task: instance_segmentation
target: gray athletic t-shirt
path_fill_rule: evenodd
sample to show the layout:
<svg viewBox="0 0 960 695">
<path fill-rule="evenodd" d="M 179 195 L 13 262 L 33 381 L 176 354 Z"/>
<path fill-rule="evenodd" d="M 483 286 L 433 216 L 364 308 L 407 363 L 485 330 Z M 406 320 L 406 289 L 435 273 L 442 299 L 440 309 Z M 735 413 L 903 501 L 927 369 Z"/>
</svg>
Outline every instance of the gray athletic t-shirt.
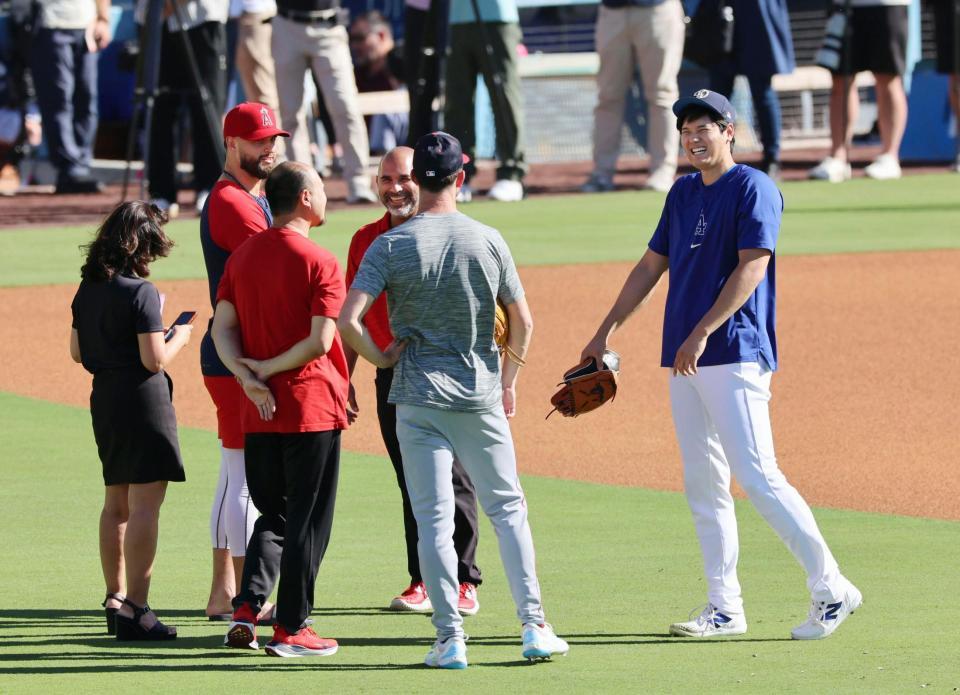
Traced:
<svg viewBox="0 0 960 695">
<path fill-rule="evenodd" d="M 395 338 L 410 341 L 395 368 L 389 402 L 468 412 L 489 412 L 500 406 L 502 398 L 499 355 L 493 339 L 496 298 L 509 305 L 525 296 L 509 249 L 499 232 L 458 212 L 439 215 L 422 213 L 377 238 L 365 253 L 351 288 L 376 297 L 386 290 L 391 330 Z"/>
</svg>

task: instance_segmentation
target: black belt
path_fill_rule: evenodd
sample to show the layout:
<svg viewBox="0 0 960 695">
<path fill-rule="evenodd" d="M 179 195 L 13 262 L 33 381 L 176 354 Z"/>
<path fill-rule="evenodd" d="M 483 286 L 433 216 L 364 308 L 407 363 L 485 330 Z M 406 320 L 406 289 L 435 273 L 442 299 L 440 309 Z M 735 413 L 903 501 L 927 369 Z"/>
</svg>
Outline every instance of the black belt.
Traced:
<svg viewBox="0 0 960 695">
<path fill-rule="evenodd" d="M 319 11 L 300 11 L 282 8 L 278 8 L 277 14 L 291 21 L 304 24 L 318 25 L 331 27 L 338 26 L 341 22 L 340 20 L 341 10 L 337 8 Z"/>
</svg>

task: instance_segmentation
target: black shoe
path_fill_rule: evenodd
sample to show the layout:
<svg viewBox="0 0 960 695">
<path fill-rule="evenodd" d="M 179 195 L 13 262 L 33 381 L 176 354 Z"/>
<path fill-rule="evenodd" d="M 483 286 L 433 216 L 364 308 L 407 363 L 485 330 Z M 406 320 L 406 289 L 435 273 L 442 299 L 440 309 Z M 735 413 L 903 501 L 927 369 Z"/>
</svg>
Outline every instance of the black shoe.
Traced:
<svg viewBox="0 0 960 695">
<path fill-rule="evenodd" d="M 90 194 L 99 193 L 104 190 L 103 184 L 98 181 L 87 178 L 67 178 L 58 180 L 55 191 L 56 194 Z"/>
<path fill-rule="evenodd" d="M 177 638 L 176 628 L 167 626 L 158 620 L 149 630 L 143 627 L 140 621 L 145 614 L 151 611 L 150 607 L 146 604 L 141 607 L 124 598 L 124 603 L 134 609 L 134 616 L 129 618 L 117 613 L 115 617 L 116 631 L 116 637 L 118 641 L 148 641 L 169 640 Z"/>
<path fill-rule="evenodd" d="M 107 603 L 111 598 L 123 602 L 124 598 L 122 595 L 108 592 L 106 595 L 104 600 L 101 605 L 104 607 L 108 635 L 114 635 L 116 631 L 115 624 L 115 619 L 118 609 L 107 607 Z"/>
</svg>

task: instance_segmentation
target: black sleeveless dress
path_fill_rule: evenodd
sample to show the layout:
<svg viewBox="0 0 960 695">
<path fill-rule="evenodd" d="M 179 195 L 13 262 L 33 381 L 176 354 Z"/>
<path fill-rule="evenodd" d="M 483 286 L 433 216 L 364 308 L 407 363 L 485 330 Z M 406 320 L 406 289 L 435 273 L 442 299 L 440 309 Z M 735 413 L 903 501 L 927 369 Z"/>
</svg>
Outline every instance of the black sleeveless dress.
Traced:
<svg viewBox="0 0 960 695">
<path fill-rule="evenodd" d="M 173 384 L 166 372 L 153 373 L 145 368 L 140 359 L 137 334 L 163 331 L 159 295 L 154 285 L 138 277 L 116 276 L 107 281 L 99 282 L 83 280 L 73 301 L 73 326 L 78 332 L 82 364 L 94 375 L 90 402 L 93 430 L 102 465 L 105 485 L 148 483 L 158 481 L 184 481 L 185 477 L 177 434 L 176 417 L 172 402 Z"/>
</svg>

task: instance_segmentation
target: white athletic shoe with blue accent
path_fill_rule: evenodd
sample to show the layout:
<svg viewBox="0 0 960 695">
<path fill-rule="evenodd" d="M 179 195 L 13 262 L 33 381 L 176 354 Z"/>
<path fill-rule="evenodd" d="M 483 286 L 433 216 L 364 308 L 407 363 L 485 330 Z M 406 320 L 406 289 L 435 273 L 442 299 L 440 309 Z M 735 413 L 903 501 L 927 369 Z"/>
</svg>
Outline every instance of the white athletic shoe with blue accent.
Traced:
<svg viewBox="0 0 960 695">
<path fill-rule="evenodd" d="M 523 647 L 522 656 L 529 660 L 549 659 L 554 654 L 566 655 L 570 649 L 567 642 L 556 636 L 551 625 L 545 623 L 543 624 L 528 623 L 523 625 L 522 640 Z"/>
<path fill-rule="evenodd" d="M 747 625 L 744 614 L 737 614 L 720 611 L 712 603 L 708 603 L 696 618 L 670 625 L 669 631 L 671 635 L 683 637 L 706 638 L 723 637 L 741 635 L 747 632 Z"/>
<path fill-rule="evenodd" d="M 862 605 L 863 598 L 861 592 L 851 583 L 847 581 L 843 597 L 837 601 L 812 601 L 807 621 L 791 631 L 792 638 L 796 640 L 812 640 L 825 638 L 832 634 L 846 618 Z"/>
<path fill-rule="evenodd" d="M 466 648 L 464 638 L 453 636 L 444 641 L 437 640 L 425 658 L 424 662 L 427 666 L 446 669 L 454 669 L 461 670 L 467 668 Z"/>
</svg>

